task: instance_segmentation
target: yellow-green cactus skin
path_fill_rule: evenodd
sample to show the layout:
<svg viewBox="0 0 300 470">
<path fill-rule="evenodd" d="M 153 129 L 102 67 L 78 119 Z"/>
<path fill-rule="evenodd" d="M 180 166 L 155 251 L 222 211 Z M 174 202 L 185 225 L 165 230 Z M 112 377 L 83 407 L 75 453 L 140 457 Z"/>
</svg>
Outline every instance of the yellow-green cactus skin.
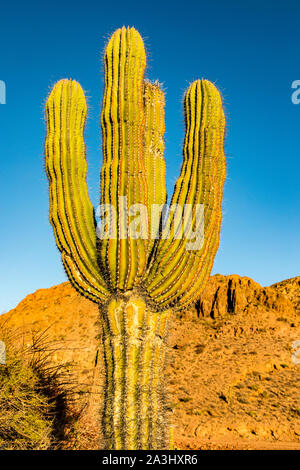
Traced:
<svg viewBox="0 0 300 470">
<path fill-rule="evenodd" d="M 207 80 L 197 80 L 189 86 L 184 98 L 184 108 L 186 128 L 181 172 L 170 204 L 191 207 L 202 204 L 204 208 L 204 241 L 198 249 L 187 249 L 188 237 L 178 237 L 178 221 L 176 212 L 169 211 L 166 227 L 153 216 L 153 204 L 163 206 L 166 202 L 166 170 L 164 158 L 164 94 L 158 84 L 145 80 L 146 55 L 142 38 L 135 29 L 122 27 L 114 33 L 108 43 L 105 53 L 105 87 L 101 117 L 103 148 L 103 162 L 101 174 L 100 203 L 114 207 L 117 215 L 115 227 L 112 218 L 105 220 L 112 237 L 97 238 L 95 214 L 89 198 L 86 180 L 87 167 L 83 134 L 87 110 L 85 95 L 80 85 L 74 80 L 61 80 L 53 88 L 46 102 L 47 135 L 45 144 L 46 168 L 49 181 L 50 207 L 50 220 L 66 272 L 73 286 L 84 296 L 98 304 L 102 321 L 102 337 L 106 378 L 102 423 L 105 449 L 163 449 L 168 447 L 169 433 L 163 379 L 168 328 L 172 310 L 185 308 L 199 297 L 210 274 L 216 252 L 218 248 L 222 216 L 221 207 L 226 170 L 224 147 L 225 120 L 221 97 L 215 86 Z M 148 211 L 139 237 L 132 236 L 131 228 L 136 214 L 131 209 L 133 205 L 143 205 Z M 197 221 L 197 214 L 193 209 L 190 213 L 191 231 Z M 153 237 L 152 217 L 156 224 Z M 167 226 L 171 235 L 166 237 Z"/>
</svg>

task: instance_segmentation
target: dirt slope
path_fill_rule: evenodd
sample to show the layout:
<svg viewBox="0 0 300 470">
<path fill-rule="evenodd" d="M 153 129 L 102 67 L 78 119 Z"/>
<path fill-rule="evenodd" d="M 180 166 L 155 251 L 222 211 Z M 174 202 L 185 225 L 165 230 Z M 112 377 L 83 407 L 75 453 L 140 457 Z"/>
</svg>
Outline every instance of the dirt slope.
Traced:
<svg viewBox="0 0 300 470">
<path fill-rule="evenodd" d="M 265 288 L 247 277 L 216 275 L 210 278 L 206 290 L 194 309 L 175 316 L 169 340 L 170 358 L 166 376 L 169 385 L 175 445 L 179 448 L 223 448 L 300 448 L 300 398 L 299 389 L 300 367 L 292 362 L 292 343 L 300 338 L 299 300 L 300 296 L 300 276 Z M 76 293 L 67 282 L 49 289 L 41 289 L 25 298 L 16 308 L 0 317 L 0 324 L 15 328 L 23 334 L 18 337 L 29 344 L 37 333 L 43 330 L 53 363 L 64 364 L 71 382 L 76 383 L 76 408 L 85 407 L 77 427 L 76 439 L 70 445 L 80 448 L 96 448 L 99 444 L 97 436 L 97 420 L 100 415 L 103 377 L 99 314 L 96 306 Z"/>
</svg>

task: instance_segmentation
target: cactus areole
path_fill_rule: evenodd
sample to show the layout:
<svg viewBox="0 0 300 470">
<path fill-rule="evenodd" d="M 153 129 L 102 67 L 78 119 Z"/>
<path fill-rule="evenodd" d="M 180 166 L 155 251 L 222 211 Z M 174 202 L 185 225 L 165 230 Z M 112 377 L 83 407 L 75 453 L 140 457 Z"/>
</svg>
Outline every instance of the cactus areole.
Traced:
<svg viewBox="0 0 300 470">
<path fill-rule="evenodd" d="M 64 79 L 55 84 L 47 100 L 46 108 L 47 134 L 45 145 L 46 167 L 49 182 L 50 204 L 50 219 L 66 273 L 77 291 L 99 305 L 103 331 L 102 336 L 106 377 L 102 424 L 105 449 L 163 449 L 169 447 L 169 429 L 163 378 L 166 348 L 166 338 L 171 310 L 184 309 L 199 297 L 209 276 L 218 246 L 222 216 L 221 205 L 226 169 L 223 146 L 225 126 L 225 119 L 220 94 L 214 85 L 206 80 L 197 80 L 190 85 L 184 97 L 184 108 L 186 129 L 181 172 L 174 189 L 169 212 L 165 218 L 153 210 L 166 204 L 166 193 L 164 152 L 164 94 L 157 83 L 151 83 L 144 79 L 146 60 L 144 45 L 140 35 L 135 29 L 122 27 L 114 33 L 108 43 L 105 53 L 105 87 L 101 117 L 103 152 L 100 195 L 101 217 L 105 215 L 105 236 L 99 235 L 95 213 L 89 198 L 86 180 L 87 167 L 83 135 L 87 109 L 84 92 L 76 81 Z M 203 235 L 201 245 L 190 250 L 190 235 L 199 217 L 194 207 L 203 207 Z M 178 212 L 170 208 L 190 207 L 188 228 L 184 233 Z M 137 212 L 147 214 L 136 223 Z"/>
</svg>

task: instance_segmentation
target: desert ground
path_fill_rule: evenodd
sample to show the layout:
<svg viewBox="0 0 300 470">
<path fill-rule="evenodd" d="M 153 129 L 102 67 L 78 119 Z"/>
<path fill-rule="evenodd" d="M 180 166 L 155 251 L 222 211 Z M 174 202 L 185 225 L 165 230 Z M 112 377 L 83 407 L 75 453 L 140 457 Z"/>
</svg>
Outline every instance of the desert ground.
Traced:
<svg viewBox="0 0 300 470">
<path fill-rule="evenodd" d="M 300 449 L 300 395 L 299 391 L 300 365 L 292 348 L 293 342 L 300 339 L 300 277 L 289 279 L 265 288 L 249 278 L 236 275 L 214 275 L 210 279 L 201 298 L 190 310 L 174 314 L 168 338 L 168 361 L 165 376 L 169 392 L 167 404 L 172 422 L 175 448 L 182 449 Z M 62 370 L 58 377 L 67 391 L 64 412 L 56 424 L 61 448 L 72 449 L 97 449 L 102 441 L 98 431 L 101 412 L 103 379 L 103 356 L 101 344 L 101 327 L 98 306 L 80 296 L 67 282 L 48 289 L 41 289 L 28 296 L 14 309 L 0 317 L 0 331 L 10 331 L 16 346 L 32 348 L 35 343 L 38 354 L 47 354 L 47 363 Z"/>
</svg>

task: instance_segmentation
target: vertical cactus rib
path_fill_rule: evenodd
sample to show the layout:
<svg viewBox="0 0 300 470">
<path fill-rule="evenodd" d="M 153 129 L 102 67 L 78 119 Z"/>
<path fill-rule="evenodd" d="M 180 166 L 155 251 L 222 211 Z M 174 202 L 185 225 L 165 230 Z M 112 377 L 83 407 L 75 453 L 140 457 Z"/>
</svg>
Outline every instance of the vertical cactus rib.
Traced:
<svg viewBox="0 0 300 470">
<path fill-rule="evenodd" d="M 159 211 L 152 210 L 152 205 L 157 205 L 157 209 L 166 203 L 167 196 L 166 189 L 166 169 L 164 157 L 164 149 L 165 117 L 164 108 L 165 104 L 164 93 L 156 83 L 151 83 L 145 80 L 144 85 L 145 121 L 144 146 L 144 152 L 145 168 L 147 176 L 148 188 L 148 215 L 151 226 L 151 232 L 148 250 L 150 252 L 155 241 L 154 237 L 158 236 L 159 224 L 160 220 L 159 215 Z"/>
<path fill-rule="evenodd" d="M 61 252 L 64 265 L 71 282 L 76 289 L 91 300 L 98 302 L 104 301 L 108 297 L 109 292 L 100 273 L 97 262 L 96 235 L 93 208 L 89 199 L 86 178 L 87 167 L 83 137 L 83 133 L 86 115 L 86 103 L 83 91 L 77 81 L 61 80 L 55 85 L 48 98 L 46 106 L 47 134 L 45 146 L 46 164 L 46 169 L 49 180 L 50 206 L 50 221 L 53 227 L 57 245 Z"/>
<path fill-rule="evenodd" d="M 190 293 L 196 288 L 199 296 L 200 285 L 204 285 L 209 273 L 219 242 L 219 236 L 221 221 L 221 209 L 222 193 L 226 171 L 223 144 L 225 125 L 225 119 L 220 94 L 213 84 L 205 80 L 198 80 L 189 87 L 185 97 L 185 108 L 186 134 L 184 146 L 184 158 L 181 173 L 176 183 L 172 200 L 172 204 L 178 204 L 182 206 L 186 204 L 204 204 L 204 242 L 200 249 L 190 251 L 186 249 L 188 241 L 188 234 L 178 240 L 172 238 L 160 240 L 157 251 L 155 260 L 148 277 L 145 281 L 147 289 L 151 297 L 159 303 L 161 307 L 175 304 L 179 307 L 192 297 Z M 174 223 L 174 215 L 170 214 L 171 228 Z M 193 215 L 193 224 L 196 224 L 196 211 Z"/>
<path fill-rule="evenodd" d="M 145 122 L 143 96 L 143 77 L 146 64 L 146 58 L 143 42 L 138 32 L 133 28 L 121 28 L 114 33 L 107 46 L 105 53 L 105 72 L 106 82 L 101 119 L 103 138 L 103 164 L 101 172 L 101 204 L 112 204 L 116 209 L 119 216 L 117 223 L 117 239 L 107 239 L 99 241 L 101 260 L 110 276 L 111 287 L 123 290 L 132 289 L 134 281 L 142 274 L 145 266 L 148 240 L 142 238 L 134 239 L 128 232 L 128 228 L 133 218 L 128 211 L 133 204 L 145 204 L 148 198 L 147 191 L 147 184 L 143 154 L 143 142 Z M 125 197 L 126 211 L 122 209 L 120 199 Z"/>
</svg>

